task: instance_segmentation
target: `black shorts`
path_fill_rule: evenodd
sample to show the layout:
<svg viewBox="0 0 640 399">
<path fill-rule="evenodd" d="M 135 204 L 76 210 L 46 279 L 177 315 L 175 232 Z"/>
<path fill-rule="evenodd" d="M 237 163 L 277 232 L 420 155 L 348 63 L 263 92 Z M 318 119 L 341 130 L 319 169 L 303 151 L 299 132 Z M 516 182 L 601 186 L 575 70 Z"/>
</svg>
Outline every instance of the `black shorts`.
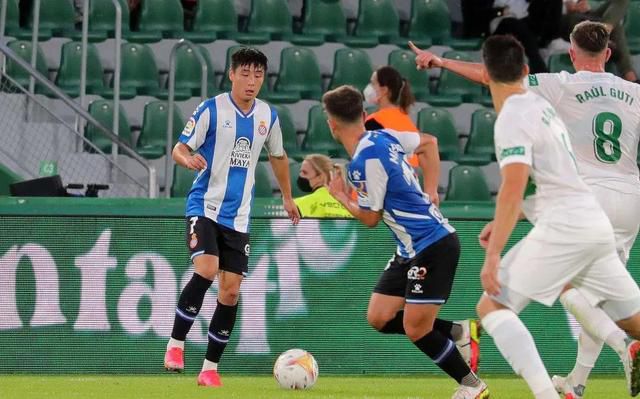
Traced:
<svg viewBox="0 0 640 399">
<path fill-rule="evenodd" d="M 425 249 L 412 258 L 404 258 L 397 255 L 390 260 L 374 289 L 375 293 L 387 295 L 405 297 L 406 303 L 419 304 L 444 304 L 449 298 L 460 255 L 460 244 L 456 233 L 451 233 Z"/>
<path fill-rule="evenodd" d="M 219 224 L 205 217 L 199 216 L 186 217 L 186 240 L 191 256 L 192 261 L 196 256 L 203 254 L 213 255 L 219 257 L 219 269 L 241 275 L 246 277 L 248 270 L 248 259 L 250 250 L 249 237 L 248 233 L 239 232 Z"/>
</svg>

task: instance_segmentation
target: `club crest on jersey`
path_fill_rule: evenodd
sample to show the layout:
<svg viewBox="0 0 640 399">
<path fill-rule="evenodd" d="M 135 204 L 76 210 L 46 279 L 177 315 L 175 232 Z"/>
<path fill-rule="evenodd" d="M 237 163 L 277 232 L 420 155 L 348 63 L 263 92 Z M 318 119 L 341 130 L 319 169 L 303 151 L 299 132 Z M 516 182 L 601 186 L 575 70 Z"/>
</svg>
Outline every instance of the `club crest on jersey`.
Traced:
<svg viewBox="0 0 640 399">
<path fill-rule="evenodd" d="M 182 133 L 182 135 L 189 136 L 192 134 L 196 125 L 196 122 L 194 118 L 192 116 L 188 121 Z"/>
<path fill-rule="evenodd" d="M 244 137 L 239 137 L 236 141 L 233 149 L 231 154 L 230 163 L 230 167 L 235 167 L 248 168 L 250 164 L 251 154 L 251 143 L 248 138 Z"/>
<path fill-rule="evenodd" d="M 265 121 L 260 121 L 258 129 L 258 133 L 261 135 L 263 135 L 267 134 L 267 130 L 266 123 Z"/>
</svg>

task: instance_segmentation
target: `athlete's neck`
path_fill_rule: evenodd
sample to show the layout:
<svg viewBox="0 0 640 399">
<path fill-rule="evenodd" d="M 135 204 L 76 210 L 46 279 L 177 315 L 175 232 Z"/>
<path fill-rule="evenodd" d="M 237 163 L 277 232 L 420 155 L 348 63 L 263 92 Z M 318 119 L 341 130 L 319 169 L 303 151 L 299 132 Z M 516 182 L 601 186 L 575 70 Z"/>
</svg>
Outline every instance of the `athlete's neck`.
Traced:
<svg viewBox="0 0 640 399">
<path fill-rule="evenodd" d="M 596 61 L 588 61 L 576 61 L 574 64 L 574 68 L 578 71 L 585 71 L 599 73 L 605 72 L 605 67 L 604 63 Z"/>
<path fill-rule="evenodd" d="M 347 125 L 343 125 L 337 128 L 339 131 L 340 142 L 342 143 L 350 157 L 352 158 L 356 148 L 363 134 L 366 130 L 364 123 L 359 123 L 357 124 Z"/>
<path fill-rule="evenodd" d="M 254 105 L 255 99 L 253 98 L 246 100 L 240 98 L 231 91 L 230 94 L 231 98 L 236 106 L 238 108 L 245 114 L 249 113 Z"/>
<path fill-rule="evenodd" d="M 523 85 L 519 82 L 510 84 L 494 82 L 490 82 L 489 86 L 494 105 L 496 112 L 500 112 L 505 102 L 510 96 L 520 94 L 524 94 L 526 90 Z"/>
</svg>

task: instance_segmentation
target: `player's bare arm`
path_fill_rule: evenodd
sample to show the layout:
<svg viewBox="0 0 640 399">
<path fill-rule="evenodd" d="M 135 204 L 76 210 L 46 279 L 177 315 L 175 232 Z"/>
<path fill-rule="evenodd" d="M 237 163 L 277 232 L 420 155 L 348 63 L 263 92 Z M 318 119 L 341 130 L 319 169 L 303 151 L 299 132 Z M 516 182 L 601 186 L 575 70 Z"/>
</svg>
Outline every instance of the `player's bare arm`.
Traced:
<svg viewBox="0 0 640 399">
<path fill-rule="evenodd" d="M 424 192 L 429 195 L 431 202 L 438 206 L 439 204 L 439 199 L 437 190 L 440 172 L 440 162 L 437 138 L 431 135 L 422 133 L 424 134 L 420 134 L 420 143 L 415 152 L 418 156 L 420 166 L 423 172 L 424 180 Z"/>
<path fill-rule="evenodd" d="M 418 69 L 442 68 L 446 69 L 474 82 L 488 86 L 489 83 L 484 74 L 485 66 L 480 63 L 467 62 L 448 59 L 439 57 L 428 51 L 419 49 L 417 46 L 410 41 L 409 46 L 416 55 L 415 63 Z"/>
<path fill-rule="evenodd" d="M 177 143 L 174 147 L 172 153 L 172 157 L 175 162 L 179 165 L 183 167 L 187 168 L 191 170 L 202 170 L 207 168 L 207 163 L 204 157 L 198 153 L 193 154 L 189 146 L 183 143 Z"/>
<path fill-rule="evenodd" d="M 360 208 L 360 206 L 350 197 L 346 188 L 344 177 L 342 175 L 340 169 L 336 169 L 332 175 L 331 179 L 327 187 L 331 195 L 343 205 L 353 216 L 364 224 L 369 227 L 375 227 L 382 218 L 382 210 L 378 211 L 372 211 Z"/>
<path fill-rule="evenodd" d="M 500 284 L 498 280 L 498 270 L 501 254 L 518 220 L 521 210 L 521 206 L 529 176 L 529 165 L 522 163 L 513 163 L 505 166 L 501 169 L 502 183 L 497 197 L 495 215 L 489 234 L 490 238 L 488 242 L 484 264 L 481 273 L 482 286 L 489 295 L 498 295 L 500 291 Z"/>
<path fill-rule="evenodd" d="M 293 222 L 294 225 L 298 224 L 300 217 L 299 211 L 293 200 L 292 195 L 290 181 L 289 161 L 285 152 L 283 155 L 279 157 L 269 155 L 269 160 L 280 188 L 283 198 L 283 206 L 288 215 L 289 219 Z"/>
</svg>

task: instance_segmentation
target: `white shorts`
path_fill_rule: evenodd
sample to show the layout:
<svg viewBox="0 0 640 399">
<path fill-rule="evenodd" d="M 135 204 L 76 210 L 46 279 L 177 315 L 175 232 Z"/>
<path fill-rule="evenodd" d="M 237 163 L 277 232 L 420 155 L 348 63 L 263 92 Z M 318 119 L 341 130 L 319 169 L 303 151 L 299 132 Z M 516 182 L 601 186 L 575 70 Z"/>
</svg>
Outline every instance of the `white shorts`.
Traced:
<svg viewBox="0 0 640 399">
<path fill-rule="evenodd" d="M 501 285 L 501 294 L 493 299 L 519 313 L 533 300 L 551 307 L 566 285 L 571 284 L 580 290 L 593 306 L 601 305 L 614 321 L 626 318 L 640 311 L 640 290 L 635 282 L 617 255 L 613 241 L 601 243 L 545 241 L 527 236 L 512 248 L 502 259 L 499 271 L 499 281 Z"/>
<path fill-rule="evenodd" d="M 615 192 L 611 189 L 595 185 L 591 187 L 598 201 L 608 217 L 614 229 L 617 251 L 623 263 L 626 264 L 628 260 L 630 251 L 636 240 L 640 226 L 640 195 L 619 192 Z"/>
</svg>

